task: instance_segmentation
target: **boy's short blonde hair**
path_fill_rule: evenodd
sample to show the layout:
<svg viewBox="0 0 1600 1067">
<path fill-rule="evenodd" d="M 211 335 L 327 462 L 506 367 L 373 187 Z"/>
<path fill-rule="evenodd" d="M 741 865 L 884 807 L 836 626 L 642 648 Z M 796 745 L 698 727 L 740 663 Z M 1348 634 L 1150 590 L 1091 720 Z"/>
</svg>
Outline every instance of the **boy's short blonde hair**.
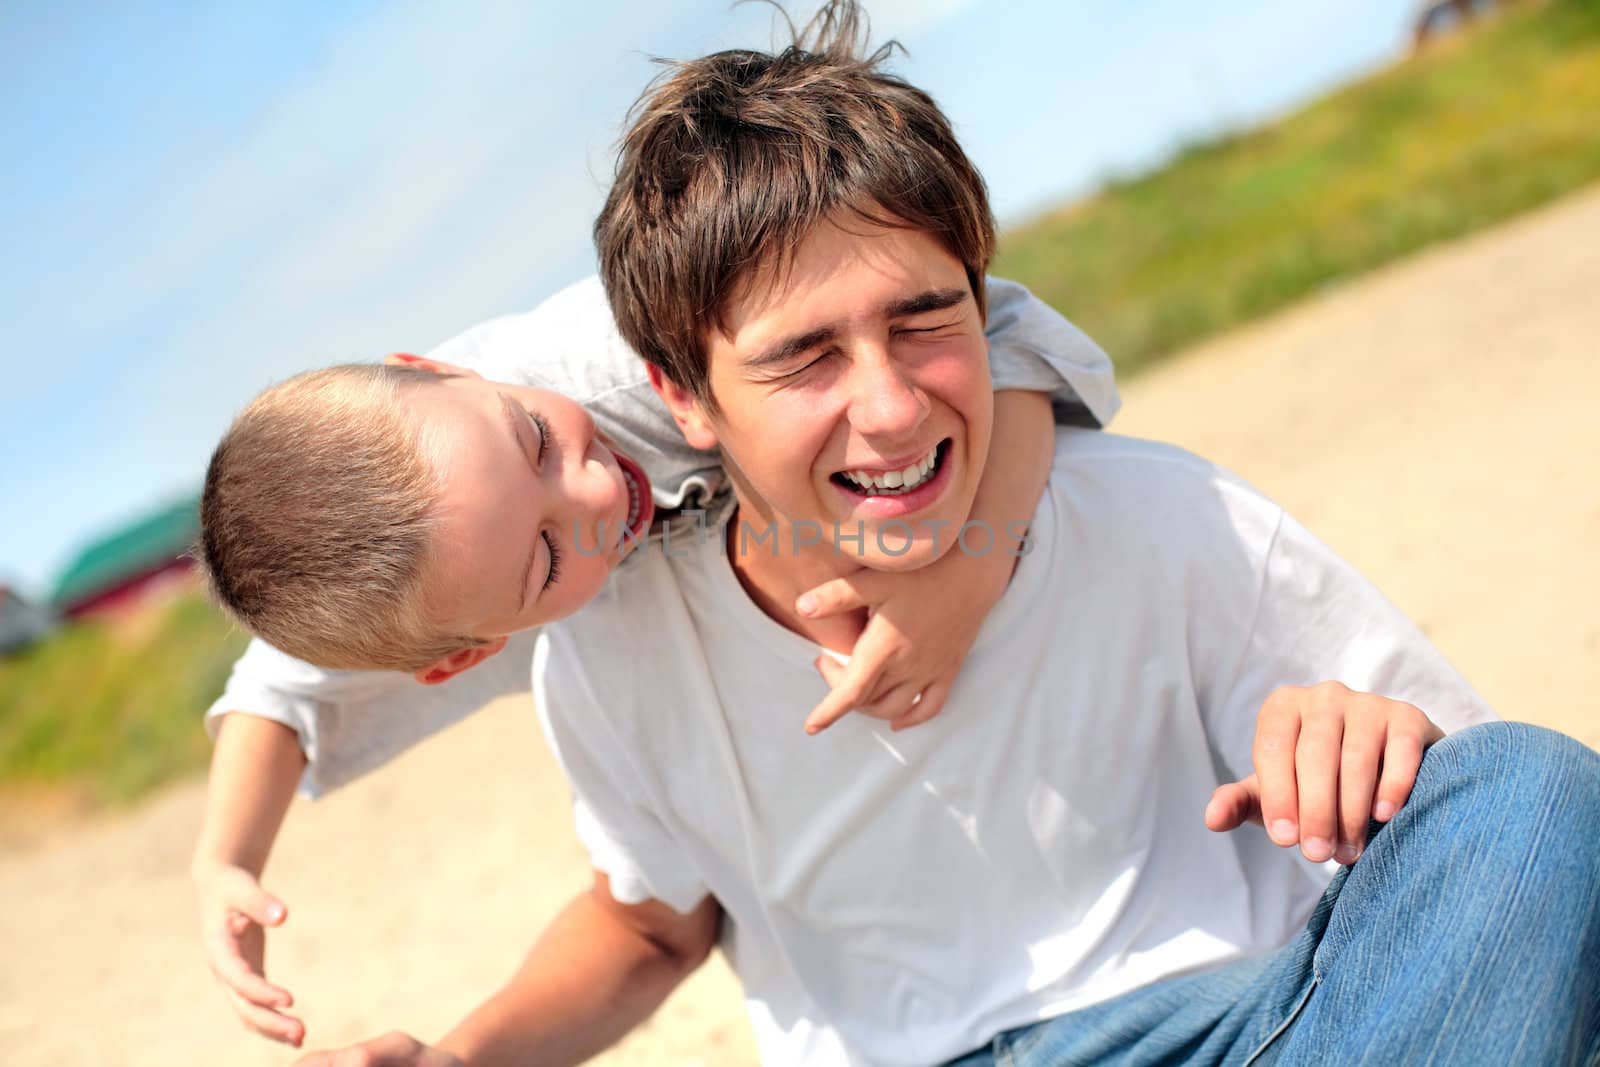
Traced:
<svg viewBox="0 0 1600 1067">
<path fill-rule="evenodd" d="M 429 619 L 426 607 L 428 575 L 435 542 L 439 475 L 427 454 L 422 423 L 406 411 L 405 391 L 438 387 L 439 375 L 403 366 L 347 365 L 304 373 L 266 390 L 237 417 L 211 458 L 201 501 L 200 561 L 213 597 L 247 630 L 284 652 L 325 668 L 417 670 L 482 640 L 442 633 Z"/>
</svg>

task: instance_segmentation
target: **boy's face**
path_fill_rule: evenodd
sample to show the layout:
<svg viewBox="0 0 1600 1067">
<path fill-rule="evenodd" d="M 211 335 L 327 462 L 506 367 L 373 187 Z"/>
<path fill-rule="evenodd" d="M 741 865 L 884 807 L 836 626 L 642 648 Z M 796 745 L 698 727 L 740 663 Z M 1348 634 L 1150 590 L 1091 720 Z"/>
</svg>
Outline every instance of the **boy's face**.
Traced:
<svg viewBox="0 0 1600 1067">
<path fill-rule="evenodd" d="M 407 402 L 417 406 L 427 450 L 440 478 L 439 529 L 428 576 L 426 604 L 432 622 L 450 632 L 491 639 L 558 619 L 578 609 L 597 593 L 615 563 L 632 547 L 623 530 L 642 534 L 653 518 L 649 482 L 635 461 L 610 449 L 586 411 L 566 397 L 545 390 L 490 382 L 454 367 L 434 366 L 462 375 L 408 391 Z"/>
<path fill-rule="evenodd" d="M 704 448 L 718 443 L 740 495 L 741 522 L 771 522 L 794 531 L 796 542 L 820 534 L 819 552 L 849 569 L 861 564 L 890 571 L 923 567 L 949 548 L 969 514 L 989 447 L 994 403 L 983 326 L 963 265 L 926 232 L 875 226 L 853 219 L 817 227 L 795 251 L 790 270 L 773 284 L 770 272 L 745 285 L 726 310 L 726 333 L 713 326 L 707 337 L 711 387 L 720 409 L 711 415 L 669 384 L 658 383 L 691 443 Z M 834 540 L 835 525 L 851 539 Z M 865 529 L 859 548 L 853 537 L 858 528 Z"/>
</svg>

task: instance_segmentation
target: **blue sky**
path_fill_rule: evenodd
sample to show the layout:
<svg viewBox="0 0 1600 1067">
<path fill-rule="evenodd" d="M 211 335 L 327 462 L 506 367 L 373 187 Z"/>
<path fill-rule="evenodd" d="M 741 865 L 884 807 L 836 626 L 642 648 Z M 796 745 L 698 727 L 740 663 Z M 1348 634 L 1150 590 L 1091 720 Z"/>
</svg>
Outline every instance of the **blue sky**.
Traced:
<svg viewBox="0 0 1600 1067">
<path fill-rule="evenodd" d="M 0 391 L 0 579 L 41 595 L 82 543 L 198 485 L 210 449 L 235 411 L 265 384 L 311 366 L 424 349 L 485 318 L 524 308 L 593 269 L 588 227 L 603 197 L 622 115 L 654 71 L 650 56 L 686 57 L 733 45 L 764 47 L 774 39 L 770 9 L 715 0 L 599 0 L 586 4 L 475 0 L 428 4 L 367 2 L 98 5 L 12 1 L 0 9 L 0 133 L 9 161 L 0 171 L 0 321 L 10 348 L 6 388 Z M 1353 0 L 1337 5 L 1285 5 L 1265 0 L 1086 2 L 1079 0 L 868 0 L 876 37 L 897 36 L 910 50 L 896 67 L 939 99 L 989 182 L 1001 222 L 1017 220 L 1110 176 L 1149 167 L 1182 142 L 1266 118 L 1401 54 L 1412 5 L 1401 0 Z"/>
</svg>

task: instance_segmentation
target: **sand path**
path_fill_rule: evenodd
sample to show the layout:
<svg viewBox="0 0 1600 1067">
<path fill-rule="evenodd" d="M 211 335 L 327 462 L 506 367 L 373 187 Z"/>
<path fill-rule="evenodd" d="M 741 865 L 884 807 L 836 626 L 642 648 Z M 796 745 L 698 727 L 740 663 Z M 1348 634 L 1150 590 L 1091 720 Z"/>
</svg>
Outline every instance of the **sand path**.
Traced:
<svg viewBox="0 0 1600 1067">
<path fill-rule="evenodd" d="M 1545 722 L 1600 746 L 1600 718 L 1591 695 L 1600 679 L 1600 415 L 1600 188 L 1328 292 L 1275 318 L 1208 344 L 1130 384 L 1120 432 L 1173 440 L 1233 467 L 1277 498 L 1388 591 L 1507 716 Z M 315 1044 L 341 1043 L 397 1026 L 435 1036 L 509 972 L 544 921 L 585 881 L 585 862 L 568 829 L 565 793 L 523 701 L 503 701 L 350 790 L 294 811 L 267 880 L 290 904 L 291 920 L 270 944 L 270 972 L 298 994 Z M 294 1054 L 244 1034 L 201 964 L 184 870 L 203 792 L 196 783 L 173 787 L 131 814 L 78 827 L 46 844 L 0 857 L 0 1064 L 40 1067 L 104 1065 L 287 1065 Z M 754 1060 L 735 985 L 719 959 L 604 1063 L 723 1065 Z"/>
</svg>

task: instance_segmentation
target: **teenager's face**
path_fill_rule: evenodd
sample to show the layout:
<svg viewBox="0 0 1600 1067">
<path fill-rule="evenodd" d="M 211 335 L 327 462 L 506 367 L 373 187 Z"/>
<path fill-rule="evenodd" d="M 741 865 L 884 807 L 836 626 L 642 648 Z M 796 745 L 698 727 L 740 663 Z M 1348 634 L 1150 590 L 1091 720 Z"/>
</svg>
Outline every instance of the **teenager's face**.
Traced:
<svg viewBox="0 0 1600 1067">
<path fill-rule="evenodd" d="M 610 449 L 586 411 L 564 396 L 540 389 L 495 383 L 467 374 L 408 391 L 407 402 L 417 405 L 424 430 L 424 441 L 442 483 L 438 499 L 440 533 L 434 545 L 426 604 L 434 623 L 452 632 L 490 639 L 555 620 L 576 611 L 597 593 L 615 563 L 637 542 L 623 538 L 623 530 L 647 530 L 652 511 L 649 483 L 635 461 Z"/>
<path fill-rule="evenodd" d="M 971 508 L 991 439 L 993 401 L 982 322 L 963 265 L 925 232 L 873 226 L 853 219 L 841 226 L 822 224 L 796 249 L 790 271 L 771 285 L 769 275 L 746 285 L 727 310 L 726 333 L 713 327 L 707 338 L 711 386 L 720 411 L 709 415 L 697 406 L 683 425 L 693 444 L 719 443 L 740 495 L 741 521 L 786 524 L 803 540 L 819 529 L 824 553 L 849 565 L 899 571 L 926 565 L 949 548 Z M 851 539 L 834 540 L 835 525 Z M 859 548 L 852 536 L 864 528 Z"/>
</svg>

